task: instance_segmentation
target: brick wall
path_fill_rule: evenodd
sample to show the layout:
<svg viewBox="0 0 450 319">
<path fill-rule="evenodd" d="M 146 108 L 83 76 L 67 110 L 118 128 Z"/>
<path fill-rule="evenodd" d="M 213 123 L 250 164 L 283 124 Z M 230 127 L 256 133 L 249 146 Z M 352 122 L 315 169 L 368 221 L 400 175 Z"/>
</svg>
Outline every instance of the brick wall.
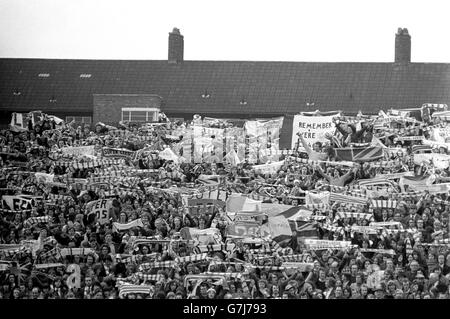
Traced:
<svg viewBox="0 0 450 319">
<path fill-rule="evenodd" d="M 112 125 L 117 124 L 121 119 L 121 111 L 123 107 L 147 107 L 151 108 L 155 107 L 160 108 L 162 103 L 161 97 L 149 94 L 93 94 L 93 123 L 101 122 Z"/>
</svg>

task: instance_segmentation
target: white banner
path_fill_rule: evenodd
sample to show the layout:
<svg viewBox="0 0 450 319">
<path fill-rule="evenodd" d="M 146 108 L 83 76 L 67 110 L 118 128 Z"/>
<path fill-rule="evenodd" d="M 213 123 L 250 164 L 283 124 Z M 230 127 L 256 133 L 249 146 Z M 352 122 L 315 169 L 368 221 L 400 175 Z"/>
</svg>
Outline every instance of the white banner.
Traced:
<svg viewBox="0 0 450 319">
<path fill-rule="evenodd" d="M 351 241 L 338 241 L 324 240 L 308 239 L 308 238 L 304 240 L 304 242 L 307 247 L 308 248 L 312 250 L 333 249 L 339 249 L 351 247 Z"/>
<path fill-rule="evenodd" d="M 14 196 L 8 195 L 3 195 L 2 197 L 3 203 L 3 207 L 7 209 L 16 211 L 33 209 L 31 208 L 35 205 L 33 199 L 25 198 L 22 196 L 18 195 Z"/>
<path fill-rule="evenodd" d="M 93 145 L 88 145 L 90 146 L 71 147 L 65 147 L 61 149 L 63 155 L 84 156 L 82 155 L 93 156 L 94 156 L 94 150 L 95 146 Z"/>
<path fill-rule="evenodd" d="M 439 169 L 445 169 L 449 167 L 450 155 L 445 154 L 433 153 L 426 153 L 422 154 L 414 154 L 414 164 L 420 165 L 420 164 L 424 163 L 428 164 L 428 163 L 432 162 L 435 167 Z"/>
<path fill-rule="evenodd" d="M 450 183 L 440 183 L 442 184 L 424 185 L 414 185 L 412 188 L 416 191 L 427 191 L 431 194 L 444 193 L 446 193 L 450 191 Z"/>
<path fill-rule="evenodd" d="M 311 148 L 314 143 L 319 141 L 322 142 L 326 142 L 325 133 L 334 134 L 335 130 L 335 125 L 332 120 L 334 117 L 338 117 L 339 113 L 332 116 L 313 116 L 295 115 L 293 121 L 292 140 L 291 144 L 291 148 L 294 149 L 299 139 L 296 133 L 300 133 Z"/>
<path fill-rule="evenodd" d="M 99 200 L 93 201 L 88 203 L 86 210 L 89 211 L 89 214 L 94 214 L 96 215 L 96 219 L 100 224 L 104 224 L 108 222 L 109 220 L 109 211 L 112 206 L 112 200 L 110 199 L 101 199 Z"/>
<path fill-rule="evenodd" d="M 433 141 L 441 143 L 450 143 L 450 126 L 447 126 L 443 127 L 433 128 L 430 132 L 430 136 Z"/>
</svg>

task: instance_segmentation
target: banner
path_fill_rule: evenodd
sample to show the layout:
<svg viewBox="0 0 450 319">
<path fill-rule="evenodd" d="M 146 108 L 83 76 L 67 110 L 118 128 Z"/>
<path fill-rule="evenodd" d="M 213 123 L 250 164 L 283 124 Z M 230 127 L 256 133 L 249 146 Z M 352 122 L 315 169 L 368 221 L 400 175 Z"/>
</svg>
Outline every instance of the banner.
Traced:
<svg viewBox="0 0 450 319">
<path fill-rule="evenodd" d="M 314 263 L 295 262 L 283 262 L 281 266 L 281 267 L 297 269 L 301 272 L 311 271 L 314 267 Z"/>
<path fill-rule="evenodd" d="M 420 141 L 425 139 L 425 137 L 423 136 L 400 136 L 396 137 L 398 140 L 403 141 Z"/>
<path fill-rule="evenodd" d="M 334 135 L 335 131 L 335 125 L 333 122 L 333 118 L 341 115 L 339 113 L 329 116 L 315 116 L 295 115 L 293 121 L 292 141 L 291 145 L 291 149 L 294 149 L 299 142 L 299 138 L 296 133 L 300 133 L 311 148 L 315 142 L 326 142 L 327 140 L 324 135 L 328 134 Z"/>
<path fill-rule="evenodd" d="M 226 202 L 226 211 L 229 212 L 252 211 L 261 211 L 261 205 L 262 201 L 253 200 L 241 194 L 232 193 L 228 198 Z"/>
<path fill-rule="evenodd" d="M 439 143 L 450 143 L 450 126 L 443 126 L 445 127 L 441 127 L 433 128 L 430 132 L 429 131 L 431 140 L 432 140 Z M 429 142 L 429 140 L 424 140 L 424 144 L 426 142 Z"/>
<path fill-rule="evenodd" d="M 419 185 L 409 186 L 412 188 L 416 191 L 421 192 L 427 191 L 431 194 L 433 194 L 446 193 L 450 191 L 450 183 L 440 183 L 442 184 L 423 185 Z"/>
<path fill-rule="evenodd" d="M 354 232 L 366 234 L 377 234 L 377 232 L 376 228 L 369 226 L 360 226 L 353 225 L 350 229 L 353 233 Z"/>
<path fill-rule="evenodd" d="M 112 207 L 112 200 L 110 199 L 100 199 L 88 203 L 86 207 L 86 211 L 89 211 L 89 215 L 94 214 L 95 214 L 96 218 L 97 221 L 102 225 L 108 222 L 109 220 L 109 212 Z"/>
<path fill-rule="evenodd" d="M 262 213 L 263 212 L 251 211 L 241 211 L 234 214 L 233 222 L 257 222 L 261 225 L 264 219 L 265 221 L 267 215 Z"/>
<path fill-rule="evenodd" d="M 265 163 L 269 161 L 278 161 L 279 157 L 278 153 L 279 149 L 279 135 L 281 127 L 282 128 L 284 117 L 265 120 L 260 119 L 256 120 L 246 121 L 244 125 L 245 135 L 247 138 L 248 155 L 247 159 L 249 163 Z"/>
<path fill-rule="evenodd" d="M 348 248 L 352 246 L 350 241 L 338 241 L 322 240 L 310 239 L 308 238 L 304 240 L 304 244 L 306 245 L 308 249 L 315 250 L 338 249 Z"/>
<path fill-rule="evenodd" d="M 261 237 L 261 228 L 260 223 L 247 221 L 248 222 L 236 222 L 232 224 L 228 225 L 226 229 L 227 237 Z"/>
<path fill-rule="evenodd" d="M 416 191 L 420 189 L 421 188 L 425 187 L 424 190 L 427 187 L 431 186 L 435 180 L 435 176 L 433 175 L 425 175 L 421 176 L 404 176 L 400 178 L 399 184 L 402 190 L 405 190 L 405 186 L 408 186 L 409 189 L 416 190 Z"/>
<path fill-rule="evenodd" d="M 95 146 L 93 145 L 88 145 L 90 146 L 71 147 L 67 147 L 61 148 L 62 153 L 63 155 L 82 156 L 93 156 L 95 155 L 94 148 L 95 150 Z"/>
<path fill-rule="evenodd" d="M 394 226 L 401 226 L 401 223 L 399 222 L 372 222 L 368 225 L 371 227 L 376 228 L 382 228 Z"/>
<path fill-rule="evenodd" d="M 219 229 L 215 228 L 200 229 L 194 228 L 185 227 L 180 230 L 180 234 L 183 239 L 188 240 L 193 240 L 199 245 L 219 244 L 223 240 Z"/>
<path fill-rule="evenodd" d="M 107 147 L 103 147 L 102 152 L 103 150 L 103 155 L 104 157 L 119 158 L 126 158 L 130 159 L 134 157 L 135 152 L 127 149 L 111 148 Z"/>
<path fill-rule="evenodd" d="M 426 164 L 433 163 L 434 166 L 439 169 L 445 169 L 449 167 L 450 155 L 445 154 L 433 153 L 426 153 L 424 154 L 415 154 L 413 155 L 414 159 L 414 164 L 420 165 L 420 164 L 424 163 Z"/>
<path fill-rule="evenodd" d="M 33 199 L 29 198 L 19 195 L 4 195 L 2 196 L 3 208 L 15 211 L 28 210 L 32 209 L 33 206 L 35 206 L 34 201 Z"/>
<path fill-rule="evenodd" d="M 28 127 L 26 119 L 26 113 L 18 113 L 14 112 L 13 114 L 12 112 L 12 116 L 10 124 L 10 129 L 15 132 L 21 132 L 28 131 Z"/>
</svg>

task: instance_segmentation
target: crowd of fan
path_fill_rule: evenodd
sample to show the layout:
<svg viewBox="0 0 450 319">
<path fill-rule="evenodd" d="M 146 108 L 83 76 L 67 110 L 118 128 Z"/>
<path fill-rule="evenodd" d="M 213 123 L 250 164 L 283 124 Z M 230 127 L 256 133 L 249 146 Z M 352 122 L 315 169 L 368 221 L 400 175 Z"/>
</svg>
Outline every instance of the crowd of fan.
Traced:
<svg viewBox="0 0 450 319">
<path fill-rule="evenodd" d="M 450 299 L 449 215 L 450 207 L 446 194 L 424 194 L 403 198 L 396 208 L 374 208 L 373 213 L 374 222 L 400 222 L 402 231 L 379 230 L 375 233 L 350 232 L 351 226 L 369 226 L 369 221 L 363 218 L 335 218 L 339 213 L 347 211 L 345 205 L 335 204 L 328 209 L 314 209 L 313 216 L 323 216 L 310 221 L 317 230 L 317 239 L 351 241 L 351 246 L 341 249 L 308 249 L 294 234 L 283 250 L 271 243 L 265 244 L 235 240 L 233 249 L 197 252 L 186 240 L 180 240 L 180 230 L 187 226 L 202 229 L 219 228 L 223 244 L 227 241 L 226 225 L 232 223 L 222 207 L 217 206 L 191 213 L 184 207 L 180 196 L 169 192 L 145 192 L 141 186 L 149 181 L 160 190 L 176 185 L 194 189 L 203 187 L 197 181 L 200 175 L 221 175 L 224 185 L 231 185 L 244 194 L 254 194 L 263 188 L 269 202 L 298 206 L 303 204 L 304 196 L 308 191 L 338 189 L 381 174 L 413 171 L 417 174 L 435 174 L 436 182 L 447 180 L 449 169 L 436 170 L 432 165 L 414 165 L 411 160 L 411 145 L 405 145 L 393 135 L 380 138 L 386 146 L 407 148 L 408 152 L 389 153 L 384 160 L 394 164 L 387 166 L 366 163 L 349 168 L 323 164 L 315 161 L 334 161 L 332 148 L 373 141 L 374 130 L 371 120 L 364 121 L 360 130 L 344 121 L 336 121 L 338 132 L 327 145 L 314 144 L 311 150 L 300 136 L 306 153 L 297 152 L 285 158 L 285 164 L 275 173 L 259 173 L 246 163 L 231 167 L 220 164 L 178 164 L 155 157 L 133 161 L 127 160 L 128 165 L 141 170 L 158 169 L 158 175 L 143 179 L 140 175 L 138 184 L 114 196 L 108 222 L 101 224 L 85 209 L 89 202 L 102 197 L 94 191 L 62 187 L 58 184 L 48 185 L 37 180 L 34 173 L 40 172 L 67 179 L 88 178 L 94 176 L 98 167 L 79 168 L 58 166 L 55 156 L 62 147 L 93 145 L 100 149 L 105 146 L 137 151 L 152 146 L 156 151 L 171 142 L 164 138 L 163 127 L 168 133 L 173 124 L 167 123 L 153 130 L 148 139 L 139 139 L 138 128 L 129 127 L 120 129 L 131 133 L 117 136 L 112 128 L 104 125 L 74 127 L 73 123 L 59 125 L 47 118 L 23 131 L 0 130 L 0 143 L 2 148 L 0 180 L 1 195 L 29 194 L 36 197 L 33 209 L 14 212 L 2 208 L 0 226 L 1 267 L 0 272 L 0 299 L 115 299 L 119 298 L 182 299 L 188 298 L 211 299 L 259 299 L 263 298 L 282 299 Z M 114 230 L 113 223 L 127 224 L 140 218 L 143 225 L 123 231 Z M 65 248 L 84 248 L 87 253 L 60 255 L 52 253 Z M 20 249 L 12 252 L 7 248 L 27 242 L 39 243 L 37 248 Z M 304 268 L 278 267 L 286 260 L 312 265 Z M 50 220 L 29 225 L 26 219 L 48 215 Z M 367 204 L 358 213 L 371 213 Z M 412 135 L 428 134 L 422 128 Z M 446 148 L 434 150 L 445 154 Z M 373 285 L 372 278 L 381 273 Z M 374 250 L 364 252 L 361 248 Z"/>
</svg>

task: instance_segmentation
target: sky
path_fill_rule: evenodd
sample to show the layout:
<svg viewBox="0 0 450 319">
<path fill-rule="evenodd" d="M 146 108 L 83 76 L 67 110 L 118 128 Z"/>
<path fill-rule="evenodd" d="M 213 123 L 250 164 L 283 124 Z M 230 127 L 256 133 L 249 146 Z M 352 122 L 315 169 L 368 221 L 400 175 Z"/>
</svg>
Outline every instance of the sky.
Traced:
<svg viewBox="0 0 450 319">
<path fill-rule="evenodd" d="M 176 26 L 184 36 L 184 60 L 290 61 L 321 62 L 393 62 L 395 34 L 399 27 L 408 28 L 412 38 L 412 62 L 437 62 L 450 63 L 450 24 L 448 18 L 450 2 L 445 0 L 409 1 L 397 0 L 360 1 L 352 0 L 277 1 L 227 0 L 223 1 L 209 0 L 171 0 L 167 1 L 141 0 L 0 0 L 0 57 L 21 58 L 112 59 L 167 60 L 168 33 Z"/>
</svg>

